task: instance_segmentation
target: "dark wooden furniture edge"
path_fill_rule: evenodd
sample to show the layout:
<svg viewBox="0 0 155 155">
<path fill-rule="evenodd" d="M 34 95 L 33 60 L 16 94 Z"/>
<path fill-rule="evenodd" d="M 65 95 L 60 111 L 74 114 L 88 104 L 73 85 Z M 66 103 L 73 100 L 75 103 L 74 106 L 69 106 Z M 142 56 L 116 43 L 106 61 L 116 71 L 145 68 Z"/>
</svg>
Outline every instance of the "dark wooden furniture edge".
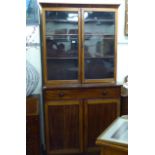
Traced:
<svg viewBox="0 0 155 155">
<path fill-rule="evenodd" d="M 117 8 L 121 5 L 119 4 L 112 4 L 108 3 L 110 4 L 105 4 L 101 3 L 95 4 L 91 3 L 93 4 L 85 3 L 83 3 L 81 4 L 77 2 L 78 3 L 61 3 L 63 2 L 59 3 L 61 2 L 57 3 L 52 2 L 54 3 L 49 2 L 51 3 L 45 2 L 40 2 L 39 4 L 43 7 L 85 7 L 89 8 L 90 6 L 90 8 L 95 6 L 96 8 L 100 7 L 99 8 L 103 7 L 110 8 Z"/>
<path fill-rule="evenodd" d="M 40 98 L 40 94 L 32 94 L 34 95 L 26 96 L 26 116 L 34 116 L 39 115 L 39 110 Z"/>
<path fill-rule="evenodd" d="M 39 108 L 40 98 L 40 94 L 33 94 L 35 95 L 26 96 L 26 154 L 29 155 L 40 155 L 41 150 L 41 146 L 40 131 L 40 119 Z"/>
</svg>

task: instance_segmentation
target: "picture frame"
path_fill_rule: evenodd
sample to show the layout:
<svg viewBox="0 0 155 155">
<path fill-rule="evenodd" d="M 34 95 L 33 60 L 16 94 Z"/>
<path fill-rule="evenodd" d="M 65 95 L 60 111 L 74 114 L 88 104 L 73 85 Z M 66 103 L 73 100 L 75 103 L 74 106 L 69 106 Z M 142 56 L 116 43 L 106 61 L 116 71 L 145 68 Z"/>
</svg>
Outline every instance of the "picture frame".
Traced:
<svg viewBox="0 0 155 155">
<path fill-rule="evenodd" d="M 125 35 L 128 36 L 128 0 L 125 0 Z"/>
<path fill-rule="evenodd" d="M 39 23 L 39 7 L 37 1 L 38 0 L 26 0 L 26 25 L 38 25 Z"/>
</svg>

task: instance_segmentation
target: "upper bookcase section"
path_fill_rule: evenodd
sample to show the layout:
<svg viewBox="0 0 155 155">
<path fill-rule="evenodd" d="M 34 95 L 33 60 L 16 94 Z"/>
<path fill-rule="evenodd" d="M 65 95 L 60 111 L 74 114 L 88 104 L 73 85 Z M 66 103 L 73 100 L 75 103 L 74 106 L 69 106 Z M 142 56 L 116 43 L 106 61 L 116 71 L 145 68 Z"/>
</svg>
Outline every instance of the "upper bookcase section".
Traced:
<svg viewBox="0 0 155 155">
<path fill-rule="evenodd" d="M 44 85 L 46 86 L 51 85 L 74 84 L 97 83 L 116 83 L 117 63 L 117 27 L 118 5 L 107 5 L 85 4 L 63 4 L 41 3 L 42 30 L 43 49 L 42 49 Z"/>
</svg>

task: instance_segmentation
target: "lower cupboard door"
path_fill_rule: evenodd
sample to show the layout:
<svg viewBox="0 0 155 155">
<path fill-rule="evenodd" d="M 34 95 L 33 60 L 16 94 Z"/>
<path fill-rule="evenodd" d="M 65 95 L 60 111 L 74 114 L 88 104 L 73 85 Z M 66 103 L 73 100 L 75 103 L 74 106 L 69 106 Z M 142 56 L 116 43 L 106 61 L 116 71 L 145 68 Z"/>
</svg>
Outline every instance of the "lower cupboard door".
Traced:
<svg viewBox="0 0 155 155">
<path fill-rule="evenodd" d="M 91 99 L 89 100 L 85 100 L 84 107 L 84 144 L 85 152 L 98 152 L 99 150 L 95 143 L 97 138 L 119 115 L 120 111 L 120 100 L 114 99 Z"/>
<path fill-rule="evenodd" d="M 78 153 L 82 152 L 83 147 L 82 140 L 83 135 L 82 130 L 82 104 L 80 101 L 74 100 L 71 100 L 67 101 L 53 101 L 46 103 L 45 104 L 45 114 L 46 134 L 47 154 L 63 154 Z"/>
</svg>

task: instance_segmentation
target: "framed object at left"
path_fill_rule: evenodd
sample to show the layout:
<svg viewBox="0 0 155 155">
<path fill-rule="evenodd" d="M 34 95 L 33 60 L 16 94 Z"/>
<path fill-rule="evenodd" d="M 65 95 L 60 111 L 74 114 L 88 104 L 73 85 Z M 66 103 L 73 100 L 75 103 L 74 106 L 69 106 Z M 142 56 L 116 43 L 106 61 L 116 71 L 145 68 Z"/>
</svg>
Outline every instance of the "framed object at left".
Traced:
<svg viewBox="0 0 155 155">
<path fill-rule="evenodd" d="M 38 5 L 37 0 L 26 0 L 26 25 L 34 25 L 39 24 L 39 9 Z"/>
<path fill-rule="evenodd" d="M 128 0 L 125 0 L 125 35 L 128 36 Z"/>
</svg>

